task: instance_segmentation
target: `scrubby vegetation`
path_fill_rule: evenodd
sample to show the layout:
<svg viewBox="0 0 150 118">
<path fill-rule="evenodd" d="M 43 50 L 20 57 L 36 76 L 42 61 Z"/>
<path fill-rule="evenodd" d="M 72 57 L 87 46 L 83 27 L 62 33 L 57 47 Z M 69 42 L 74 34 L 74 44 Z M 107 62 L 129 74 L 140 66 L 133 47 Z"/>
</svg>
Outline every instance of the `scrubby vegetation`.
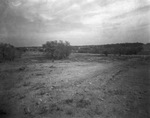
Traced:
<svg viewBox="0 0 150 118">
<path fill-rule="evenodd" d="M 12 61 L 16 58 L 22 57 L 21 56 L 21 51 L 17 50 L 17 48 L 16 48 L 12 45 L 4 43 L 0 43 L 0 62 L 8 61 Z"/>
<path fill-rule="evenodd" d="M 85 118 L 83 117 L 92 118 L 100 118 L 101 116 L 105 118 L 128 118 L 132 115 L 135 118 L 148 118 L 149 114 L 147 105 L 149 98 L 149 72 L 148 72 L 150 61 L 150 56 L 109 56 L 107 57 L 103 56 L 99 56 L 99 54 L 90 54 L 74 53 L 70 55 L 69 59 L 65 60 L 57 61 L 55 63 L 51 63 L 51 61 L 43 58 L 43 52 L 37 52 L 28 50 L 23 56 L 20 60 L 14 63 L 0 64 L 0 118 L 43 118 L 41 117 L 50 118 Z"/>
<path fill-rule="evenodd" d="M 66 58 L 70 55 L 71 51 L 71 47 L 69 42 L 66 41 L 64 42 L 60 40 L 61 41 L 49 41 L 45 43 L 47 44 L 43 44 L 43 47 L 47 57 L 50 59 L 54 59 L 52 60 L 57 59 L 62 59 Z"/>
</svg>

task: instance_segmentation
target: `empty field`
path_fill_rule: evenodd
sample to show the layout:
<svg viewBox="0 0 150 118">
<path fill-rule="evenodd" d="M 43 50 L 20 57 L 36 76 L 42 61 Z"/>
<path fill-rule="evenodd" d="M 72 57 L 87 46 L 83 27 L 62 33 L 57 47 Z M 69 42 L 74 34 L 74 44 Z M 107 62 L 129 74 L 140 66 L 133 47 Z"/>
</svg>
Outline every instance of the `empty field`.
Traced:
<svg viewBox="0 0 150 118">
<path fill-rule="evenodd" d="M 150 59 L 149 57 L 135 56 L 137 57 L 123 56 L 110 56 L 106 57 L 101 55 L 85 54 L 71 54 L 69 58 L 65 60 L 56 61 L 52 63 L 51 60 L 47 60 L 43 58 L 42 54 L 36 53 L 29 53 L 24 54 L 23 58 L 13 62 L 5 63 L 0 63 L 0 118 L 149 118 L 150 107 L 150 103 L 149 99 L 150 95 L 150 73 L 149 69 Z"/>
</svg>

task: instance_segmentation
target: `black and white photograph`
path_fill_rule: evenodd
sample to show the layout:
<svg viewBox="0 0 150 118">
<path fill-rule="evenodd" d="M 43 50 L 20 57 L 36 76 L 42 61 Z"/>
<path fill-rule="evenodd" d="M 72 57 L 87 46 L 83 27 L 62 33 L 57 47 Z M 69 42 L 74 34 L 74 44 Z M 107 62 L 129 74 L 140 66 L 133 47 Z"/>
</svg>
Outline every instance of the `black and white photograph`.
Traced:
<svg viewBox="0 0 150 118">
<path fill-rule="evenodd" d="M 0 0 L 0 118 L 150 118 L 150 0 Z"/>
</svg>

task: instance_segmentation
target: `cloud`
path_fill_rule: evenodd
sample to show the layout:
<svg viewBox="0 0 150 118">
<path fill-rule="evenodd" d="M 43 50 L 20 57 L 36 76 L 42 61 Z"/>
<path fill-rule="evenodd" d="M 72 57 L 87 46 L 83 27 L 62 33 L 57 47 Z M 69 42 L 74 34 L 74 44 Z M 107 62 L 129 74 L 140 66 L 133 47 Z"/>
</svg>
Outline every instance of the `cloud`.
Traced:
<svg viewBox="0 0 150 118">
<path fill-rule="evenodd" d="M 115 19 L 128 17 L 132 16 L 131 17 L 135 15 L 138 15 L 143 13 L 150 12 L 150 5 L 146 5 L 148 6 L 141 7 L 128 12 L 123 13 L 120 15 L 118 15 L 112 18 Z"/>
<path fill-rule="evenodd" d="M 36 38 L 37 40 L 35 41 L 40 43 L 48 39 L 61 39 L 65 40 L 65 39 L 69 40 L 73 44 L 89 44 L 87 43 L 93 44 L 110 42 L 112 43 L 121 41 L 126 40 L 127 36 L 132 34 L 138 35 L 146 34 L 149 27 L 149 19 L 150 11 L 149 13 L 150 7 L 150 0 L 91 0 L 13 0 L 10 7 L 5 13 L 6 17 L 2 19 L 4 23 L 0 22 L 1 27 L 0 34 L 6 34 L 10 36 L 9 41 L 12 37 L 16 37 L 16 44 L 22 44 L 20 42 L 26 42 L 19 40 L 19 36 L 23 40 L 27 39 L 26 41 L 30 42 L 29 39 L 31 39 L 32 44 Z M 122 40 L 118 38 L 121 36 Z M 132 37 L 133 40 L 137 39 Z M 131 36 L 127 37 L 131 39 Z M 25 44 L 30 44 L 29 42 Z"/>
<path fill-rule="evenodd" d="M 17 7 L 21 5 L 21 2 L 19 1 L 14 1 L 16 2 L 12 2 L 12 6 L 13 6 Z"/>
</svg>

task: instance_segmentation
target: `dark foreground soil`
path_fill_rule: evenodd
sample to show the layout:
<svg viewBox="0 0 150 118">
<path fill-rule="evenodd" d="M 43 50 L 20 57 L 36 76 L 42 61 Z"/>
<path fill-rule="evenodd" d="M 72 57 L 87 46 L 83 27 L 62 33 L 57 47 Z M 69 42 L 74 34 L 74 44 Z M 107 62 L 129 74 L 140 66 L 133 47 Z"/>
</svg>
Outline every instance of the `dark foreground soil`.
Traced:
<svg viewBox="0 0 150 118">
<path fill-rule="evenodd" d="M 111 57 L 113 56 L 106 57 L 97 55 L 85 54 L 72 54 L 68 60 L 55 61 L 53 64 L 50 60 L 45 60 L 41 57 L 35 56 L 36 54 L 30 53 L 25 55 L 21 60 L 16 60 L 15 62 L 3 63 L 0 64 L 0 118 L 150 118 L 150 63 L 149 58 L 143 57 Z"/>
</svg>

